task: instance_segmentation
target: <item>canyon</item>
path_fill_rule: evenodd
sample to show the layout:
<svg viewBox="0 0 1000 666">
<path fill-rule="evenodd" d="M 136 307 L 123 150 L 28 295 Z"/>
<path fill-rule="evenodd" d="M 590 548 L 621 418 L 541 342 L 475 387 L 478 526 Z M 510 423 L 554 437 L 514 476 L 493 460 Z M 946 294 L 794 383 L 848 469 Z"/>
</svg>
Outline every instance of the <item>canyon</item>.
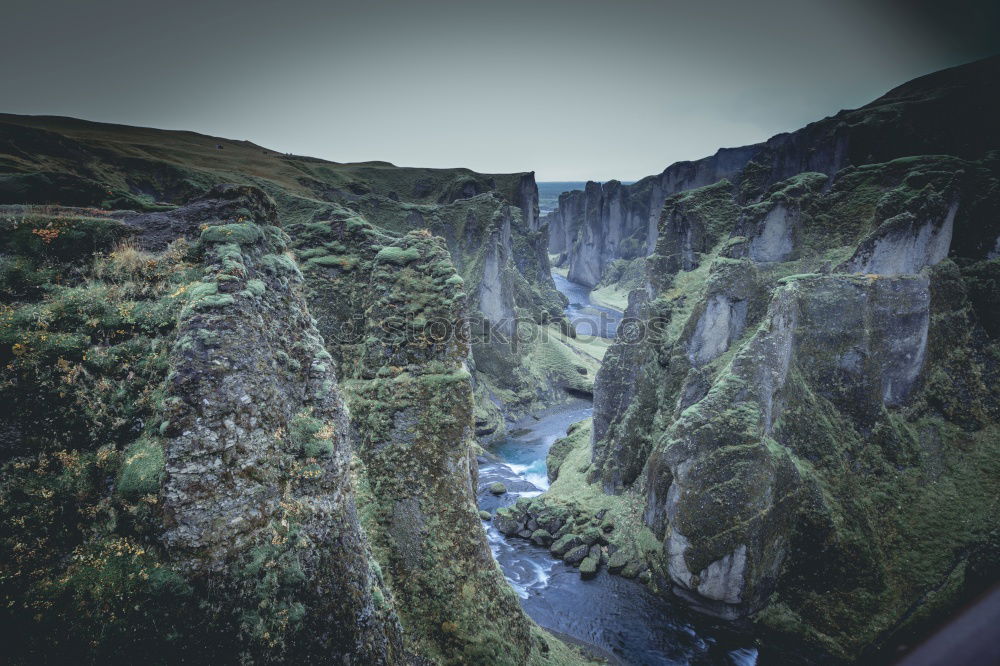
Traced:
<svg viewBox="0 0 1000 666">
<path fill-rule="evenodd" d="M 276 152 L 245 141 L 55 117 L 0 115 L 0 514 L 8 528 L 0 538 L 0 595 L 14 663 L 79 661 L 574 664 L 605 660 L 733 663 L 885 661 L 997 581 L 1000 471 L 1000 98 L 998 57 L 912 80 L 871 103 L 755 145 L 726 149 L 627 185 L 613 181 L 561 193 L 555 209 L 541 215 L 535 175 L 399 167 L 383 162 L 340 163 Z M 590 620 L 571 621 L 573 598 L 596 599 Z M 561 576 L 558 585 L 527 578 L 540 567 Z M 610 595 L 635 595 L 637 616 Z"/>
</svg>

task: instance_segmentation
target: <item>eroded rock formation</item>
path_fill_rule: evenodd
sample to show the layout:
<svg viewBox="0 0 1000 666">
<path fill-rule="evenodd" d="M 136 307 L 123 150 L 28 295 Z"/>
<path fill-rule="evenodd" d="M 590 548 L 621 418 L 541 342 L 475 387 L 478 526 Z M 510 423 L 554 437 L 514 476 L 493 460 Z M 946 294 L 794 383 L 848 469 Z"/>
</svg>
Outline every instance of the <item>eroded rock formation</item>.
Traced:
<svg viewBox="0 0 1000 666">
<path fill-rule="evenodd" d="M 636 300 L 634 309 L 648 333 L 638 345 L 619 344 L 608 355 L 596 385 L 592 477 L 608 491 L 643 503 L 643 522 L 662 540 L 662 552 L 647 559 L 657 580 L 704 611 L 725 617 L 750 616 L 763 626 L 843 657 L 853 657 L 895 632 L 912 631 L 912 608 L 928 618 L 991 578 L 999 548 L 990 528 L 998 514 L 993 496 L 1000 471 L 994 464 L 1000 432 L 996 339 L 987 331 L 992 311 L 974 295 L 983 277 L 999 270 L 988 251 L 997 229 L 1000 166 L 991 156 L 978 161 L 932 155 L 843 169 L 831 181 L 821 174 L 803 174 L 775 184 L 756 202 L 739 205 L 738 189 L 726 182 L 676 195 L 666 202 L 656 251 L 648 260 L 649 291 Z M 618 391 L 630 383 L 628 401 Z"/>
<path fill-rule="evenodd" d="M 4 370 L 5 406 L 31 405 L 29 409 L 4 409 L 4 439 L 18 438 L 21 449 L 5 461 L 3 484 L 5 520 L 14 527 L 4 534 L 4 606 L 9 625 L 23 633 L 15 659 L 193 659 L 271 661 L 357 660 L 375 664 L 404 661 L 401 630 L 357 519 L 349 470 L 351 436 L 335 373 L 302 296 L 303 282 L 270 199 L 254 188 L 223 186 L 169 216 L 178 235 L 163 249 L 161 226 L 147 228 L 95 211 L 62 209 L 56 215 L 9 209 L 4 249 L 23 272 L 55 270 L 64 276 L 59 287 L 38 293 L 29 282 L 3 282 L 16 306 L 8 307 L 2 348 L 9 357 Z M 93 262 L 87 251 L 108 252 Z"/>
<path fill-rule="evenodd" d="M 678 162 L 658 174 L 625 186 L 615 181 L 602 184 L 588 183 L 584 191 L 576 190 L 560 195 L 558 208 L 541 221 L 550 228 L 549 252 L 560 254 L 560 264 L 568 267 L 571 280 L 593 287 L 599 283 L 605 267 L 615 259 L 631 259 L 651 254 L 656 243 L 658 222 L 665 200 L 673 194 L 711 184 L 723 179 L 738 180 L 738 200 L 751 202 L 772 185 L 800 173 L 813 172 L 833 176 L 847 166 L 886 162 L 902 156 L 940 154 L 971 158 L 981 155 L 985 147 L 997 146 L 996 114 L 999 105 L 989 86 L 997 67 L 995 59 L 986 60 L 922 77 L 901 86 L 860 109 L 843 111 L 791 133 L 776 135 L 764 143 L 718 151 L 715 155 L 692 162 Z M 763 242 L 779 255 L 786 242 L 775 236 Z"/>
</svg>

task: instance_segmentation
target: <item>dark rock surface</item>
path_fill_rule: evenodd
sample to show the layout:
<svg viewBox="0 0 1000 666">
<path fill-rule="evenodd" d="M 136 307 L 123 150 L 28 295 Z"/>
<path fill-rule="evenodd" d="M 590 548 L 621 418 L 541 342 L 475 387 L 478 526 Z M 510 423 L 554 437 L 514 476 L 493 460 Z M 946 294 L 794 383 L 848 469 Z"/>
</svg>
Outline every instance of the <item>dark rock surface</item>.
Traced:
<svg viewBox="0 0 1000 666">
<path fill-rule="evenodd" d="M 614 260 L 646 256 L 654 250 L 663 202 L 673 194 L 729 179 L 739 187 L 739 200 L 752 200 L 775 183 L 803 172 L 816 172 L 831 176 L 851 165 L 885 162 L 909 155 L 942 154 L 977 160 L 999 143 L 995 119 L 1000 110 L 1000 100 L 991 87 L 999 72 L 998 58 L 992 58 L 919 78 L 895 89 L 864 107 L 839 113 L 794 132 L 776 135 L 764 143 L 720 150 L 715 155 L 700 160 L 673 164 L 659 174 L 625 186 L 614 180 L 604 184 L 588 183 L 585 189 L 561 194 L 558 208 L 541 220 L 550 228 L 549 252 L 561 255 L 561 264 L 569 268 L 569 279 L 590 286 L 598 285 L 605 267 Z M 697 244 L 699 239 L 692 237 L 687 242 Z"/>
<path fill-rule="evenodd" d="M 61 269 L 73 272 L 75 283 L 32 304 L 32 292 L 18 292 L 19 308 L 62 308 L 69 316 L 36 339 L 63 336 L 60 367 L 83 378 L 64 399 L 47 397 L 45 373 L 24 354 L 5 369 L 24 395 L 46 405 L 50 427 L 38 430 L 29 411 L 3 415 L 31 434 L 37 452 L 4 467 L 5 521 L 48 513 L 55 490 L 28 504 L 15 500 L 24 485 L 16 470 L 35 468 L 42 485 L 57 484 L 68 464 L 81 473 L 73 495 L 57 499 L 77 519 L 58 528 L 64 536 L 48 544 L 48 561 L 36 560 L 30 569 L 4 556 L 5 620 L 23 634 L 16 657 L 65 659 L 75 655 L 114 654 L 116 658 L 232 661 L 237 652 L 254 661 L 358 660 L 374 664 L 404 661 L 401 630 L 357 519 L 350 475 L 351 435 L 336 376 L 303 297 L 303 279 L 294 263 L 282 259 L 289 241 L 266 194 L 256 189 L 222 187 L 174 214 L 172 220 L 200 220 L 196 232 L 188 224 L 168 250 L 157 255 L 123 245 L 89 267 L 64 258 Z M 21 217 L 15 234 L 41 228 L 57 230 L 51 238 L 78 233 L 95 243 L 119 222 L 87 211 L 61 211 L 56 219 Z M 111 325 L 115 332 L 81 339 L 79 352 L 64 343 L 74 334 L 57 332 L 95 309 L 108 314 L 83 325 L 97 331 Z M 5 534 L 4 553 L 11 553 L 36 539 L 39 524 Z M 55 585 L 63 588 L 42 619 L 20 614 Z M 124 406 L 133 411 L 126 430 L 103 424 Z M 160 248 L 163 226 L 147 237 L 139 227 L 138 242 Z M 43 474 L 51 455 L 68 456 L 62 465 Z M 72 426 L 76 442 L 61 433 L 60 421 Z M 18 250 L 27 261 L 35 255 L 28 244 Z M 18 336 L 35 336 L 25 321 Z M 127 223 L 119 228 L 126 238 L 135 227 Z M 103 366 L 108 356 L 122 361 Z"/>
<path fill-rule="evenodd" d="M 633 310 L 649 333 L 635 345 L 620 341 L 608 352 L 596 383 L 592 480 L 628 502 L 641 502 L 644 523 L 661 542 L 660 552 L 629 564 L 613 557 L 614 568 L 682 595 L 701 611 L 725 617 L 746 616 L 780 640 L 850 659 L 902 637 L 995 581 L 999 549 L 995 534 L 1000 424 L 1000 385 L 993 311 L 980 290 L 1000 273 L 991 249 L 1000 233 L 1000 168 L 996 122 L 978 114 L 998 101 L 986 79 L 1000 62 L 994 59 L 909 83 L 861 110 L 842 114 L 766 144 L 766 150 L 732 178 L 665 198 L 656 247 L 647 261 L 649 291 L 634 293 Z"/>
</svg>

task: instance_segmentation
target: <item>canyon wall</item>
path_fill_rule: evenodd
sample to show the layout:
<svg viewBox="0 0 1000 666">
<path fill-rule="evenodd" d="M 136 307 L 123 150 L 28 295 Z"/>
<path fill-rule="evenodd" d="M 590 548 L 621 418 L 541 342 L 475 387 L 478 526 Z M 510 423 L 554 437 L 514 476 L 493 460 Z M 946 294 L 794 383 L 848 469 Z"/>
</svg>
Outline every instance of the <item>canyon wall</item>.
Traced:
<svg viewBox="0 0 1000 666">
<path fill-rule="evenodd" d="M 549 388 L 553 383 L 591 392 L 594 375 L 577 380 L 578 368 L 571 362 L 548 363 L 537 343 L 549 324 L 561 321 L 563 302 L 548 271 L 547 233 L 540 225 L 534 173 L 481 174 L 464 169 L 399 168 L 384 162 L 340 163 L 280 153 L 252 144 L 187 133 L 101 124 L 65 118 L 0 115 L 0 151 L 7 166 L 0 175 L 0 201 L 33 205 L 63 204 L 148 211 L 147 224 L 159 224 L 157 212 L 188 201 L 217 184 L 231 182 L 257 186 L 274 198 L 285 225 L 320 223 L 346 209 L 385 231 L 396 233 L 425 228 L 446 239 L 451 256 L 469 290 L 468 317 L 477 321 L 469 362 L 475 386 L 477 437 L 484 441 L 503 437 L 508 422 L 569 398 L 565 390 Z"/>
<path fill-rule="evenodd" d="M 832 176 L 847 166 L 882 162 L 908 155 L 943 154 L 969 158 L 981 154 L 983 146 L 996 146 L 997 129 L 989 120 L 996 107 L 995 96 L 981 86 L 994 66 L 988 60 L 961 67 L 960 75 L 952 69 L 925 76 L 898 87 L 863 108 L 843 111 L 791 133 L 779 134 L 761 144 L 719 150 L 715 155 L 696 161 L 674 163 L 661 173 L 624 186 L 615 180 L 604 184 L 588 183 L 584 191 L 575 190 L 560 195 L 558 208 L 541 220 L 550 228 L 549 253 L 560 254 L 557 264 L 569 268 L 569 279 L 592 287 L 599 283 L 605 266 L 616 259 L 633 259 L 646 256 L 654 250 L 659 216 L 667 196 L 727 179 L 735 182 L 738 201 L 753 201 L 772 185 L 801 172 L 817 172 Z"/>
<path fill-rule="evenodd" d="M 590 577 L 600 568 L 638 580 L 702 613 L 750 624 L 762 638 L 761 659 L 826 662 L 891 660 L 897 646 L 918 640 L 964 603 L 996 584 L 1000 557 L 998 485 L 1000 478 L 1000 344 L 997 312 L 1000 263 L 995 249 L 1000 238 L 1000 97 L 994 91 L 1000 57 L 911 81 L 870 105 L 763 143 L 745 165 L 723 180 L 666 195 L 648 257 L 607 264 L 607 271 L 632 278 L 637 263 L 645 270 L 639 287 L 630 291 L 624 320 L 595 381 L 593 419 L 577 425 L 549 451 L 550 490 L 498 513 L 496 527 L 508 535 L 537 537 L 531 526 L 544 528 L 551 552 Z M 589 185 L 585 194 L 564 197 L 568 204 L 620 191 L 620 185 Z"/>
<path fill-rule="evenodd" d="M 730 618 L 749 617 L 777 641 L 851 660 L 926 629 L 935 618 L 995 581 L 1000 546 L 996 534 L 1000 404 L 995 296 L 987 294 L 1000 276 L 1000 265 L 991 253 L 1000 232 L 1000 170 L 996 96 L 989 93 L 1000 62 L 994 59 L 909 83 L 861 111 L 787 135 L 730 179 L 669 196 L 662 210 L 657 241 L 647 260 L 647 287 L 632 294 L 630 309 L 643 335 L 612 347 L 596 381 L 590 481 L 634 506 L 661 545 L 655 551 L 633 552 L 650 566 L 652 584 L 680 596 L 704 612 Z"/>
<path fill-rule="evenodd" d="M 0 417 L 4 519 L 18 526 L 3 541 L 5 620 L 23 636 L 16 659 L 252 661 L 386 663 L 545 663 L 576 654 L 530 622 L 491 556 L 475 507 L 475 437 L 502 434 L 509 405 L 525 411 L 566 397 L 548 387 L 549 376 L 581 377 L 572 363 L 536 366 L 515 337 L 516 319 L 538 329 L 560 314 L 563 303 L 550 278 L 533 174 L 485 175 L 463 170 L 403 169 L 379 162 L 343 165 L 189 133 L 111 126 L 68 119 L 3 116 L 0 122 L 2 224 L 0 286 L 4 299 L 0 356 L 5 408 Z M 497 328 L 500 338 L 469 335 L 476 324 Z"/>
<path fill-rule="evenodd" d="M 2 337 L 4 410 L 0 422 L 4 456 L 2 502 L 5 523 L 2 591 L 5 621 L 21 638 L 10 645 L 13 661 L 86 659 L 121 660 L 312 661 L 333 658 L 378 663 L 404 663 L 402 632 L 357 517 L 349 472 L 352 439 L 343 398 L 333 369 L 303 297 L 303 277 L 287 253 L 289 241 L 270 198 L 251 187 L 223 186 L 159 219 L 173 230 L 172 242 L 163 246 L 163 225 L 150 229 L 132 216 L 93 210 L 4 208 L 4 313 Z"/>
<path fill-rule="evenodd" d="M 560 195 L 557 209 L 543 218 L 549 229 L 549 253 L 560 255 L 555 264 L 567 267 L 569 280 L 589 286 L 596 286 L 600 281 L 604 266 L 616 259 L 633 259 L 647 255 L 655 240 L 659 213 L 666 197 L 679 191 L 713 183 L 738 173 L 760 150 L 759 145 L 733 149 L 723 149 L 711 157 L 692 162 L 681 162 L 672 165 L 659 175 L 645 178 L 633 184 L 624 185 L 615 180 L 602 184 L 589 182 L 584 191 L 575 190 Z"/>
</svg>

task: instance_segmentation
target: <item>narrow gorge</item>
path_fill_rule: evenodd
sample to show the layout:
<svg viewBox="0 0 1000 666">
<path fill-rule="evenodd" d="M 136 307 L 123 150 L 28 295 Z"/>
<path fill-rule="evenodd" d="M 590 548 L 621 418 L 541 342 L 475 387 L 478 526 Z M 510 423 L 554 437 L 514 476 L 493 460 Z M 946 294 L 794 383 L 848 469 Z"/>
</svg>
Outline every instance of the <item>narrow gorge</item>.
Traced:
<svg viewBox="0 0 1000 666">
<path fill-rule="evenodd" d="M 869 104 L 751 146 L 728 148 L 630 184 L 590 182 L 555 196 L 530 173 L 484 174 L 469 170 L 398 167 L 386 162 L 337 163 L 205 135 L 53 117 L 0 114 L 0 553 L 0 615 L 11 636 L 9 663 L 641 664 L 887 663 L 996 583 L 1000 554 L 1000 192 L 1000 57 L 911 80 Z"/>
</svg>

